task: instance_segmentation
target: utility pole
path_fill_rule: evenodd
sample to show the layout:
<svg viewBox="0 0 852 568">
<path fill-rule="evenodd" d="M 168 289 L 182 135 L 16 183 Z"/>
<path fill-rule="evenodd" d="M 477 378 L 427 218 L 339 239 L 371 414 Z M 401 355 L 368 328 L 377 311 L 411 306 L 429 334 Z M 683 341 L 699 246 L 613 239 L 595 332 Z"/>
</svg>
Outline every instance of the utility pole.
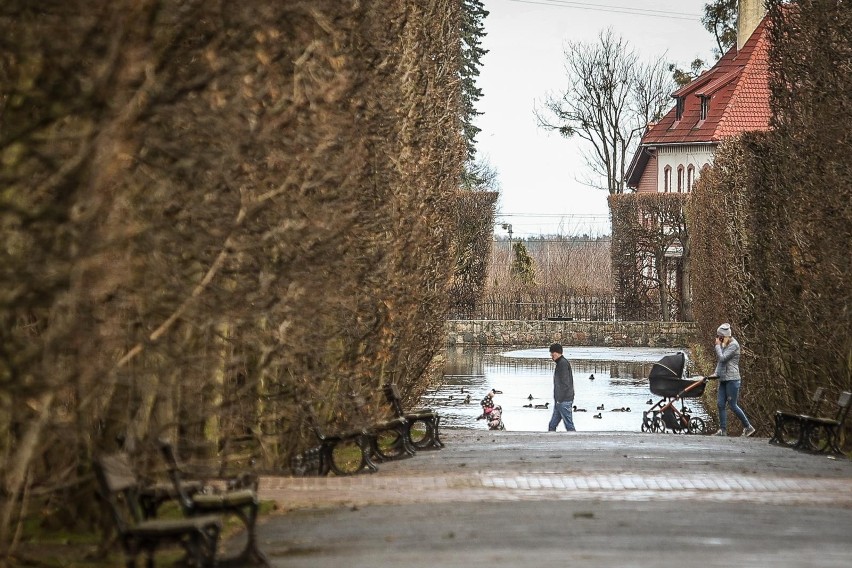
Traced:
<svg viewBox="0 0 852 568">
<path fill-rule="evenodd" d="M 508 232 L 509 240 L 509 247 L 511 251 L 512 241 L 512 224 L 508 223 L 502 223 L 502 228 Z"/>
</svg>

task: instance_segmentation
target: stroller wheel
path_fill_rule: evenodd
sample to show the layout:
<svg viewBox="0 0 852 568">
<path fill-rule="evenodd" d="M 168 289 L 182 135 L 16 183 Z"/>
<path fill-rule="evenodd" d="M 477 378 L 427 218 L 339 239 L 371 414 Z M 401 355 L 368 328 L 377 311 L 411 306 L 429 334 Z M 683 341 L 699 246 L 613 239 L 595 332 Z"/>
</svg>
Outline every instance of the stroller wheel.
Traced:
<svg viewBox="0 0 852 568">
<path fill-rule="evenodd" d="M 653 431 L 663 433 L 667 430 L 661 416 L 655 416 L 653 420 Z"/>
<path fill-rule="evenodd" d="M 688 434 L 705 434 L 705 422 L 699 417 L 690 417 L 688 425 Z"/>
<path fill-rule="evenodd" d="M 650 417 L 648 412 L 644 412 L 641 427 L 641 432 L 646 433 L 652 431 L 653 429 L 652 421 Z"/>
</svg>

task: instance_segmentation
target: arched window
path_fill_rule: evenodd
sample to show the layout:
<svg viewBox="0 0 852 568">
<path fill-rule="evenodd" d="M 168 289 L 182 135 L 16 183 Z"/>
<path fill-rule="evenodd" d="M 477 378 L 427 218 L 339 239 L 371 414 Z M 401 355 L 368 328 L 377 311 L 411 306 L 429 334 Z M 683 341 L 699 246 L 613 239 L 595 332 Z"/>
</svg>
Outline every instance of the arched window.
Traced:
<svg viewBox="0 0 852 568">
<path fill-rule="evenodd" d="M 672 170 L 671 166 L 666 165 L 664 169 L 664 177 L 663 192 L 671 192 L 672 184 Z"/>
<path fill-rule="evenodd" d="M 695 180 L 695 169 L 694 165 L 690 164 L 687 168 L 687 193 L 692 191 Z"/>
<path fill-rule="evenodd" d="M 677 192 L 684 192 L 684 167 L 680 164 L 677 169 Z"/>
</svg>

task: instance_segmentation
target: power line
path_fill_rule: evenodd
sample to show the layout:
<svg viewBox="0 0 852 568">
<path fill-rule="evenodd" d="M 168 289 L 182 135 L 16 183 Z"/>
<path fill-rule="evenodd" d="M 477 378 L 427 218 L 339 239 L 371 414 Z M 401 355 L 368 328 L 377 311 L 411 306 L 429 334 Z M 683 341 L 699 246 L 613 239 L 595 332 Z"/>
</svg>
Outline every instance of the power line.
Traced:
<svg viewBox="0 0 852 568">
<path fill-rule="evenodd" d="M 687 19 L 691 20 L 700 19 L 701 15 L 695 14 L 643 8 L 620 6 L 563 0 L 508 0 L 512 2 L 527 3 L 533 3 L 558 7 L 580 9 L 592 11 L 623 13 L 656 17 L 676 19 Z"/>
<path fill-rule="evenodd" d="M 497 213 L 496 217 L 526 217 L 537 218 L 541 217 L 548 218 L 576 218 L 609 219 L 609 214 L 583 214 L 561 213 Z"/>
<path fill-rule="evenodd" d="M 563 0 L 507 0 L 511 2 L 548 6 L 560 8 L 573 9 L 612 13 L 617 13 L 669 19 L 695 21 L 700 19 L 701 15 L 647 9 L 618 6 L 583 3 L 581 2 L 571 2 Z"/>
</svg>

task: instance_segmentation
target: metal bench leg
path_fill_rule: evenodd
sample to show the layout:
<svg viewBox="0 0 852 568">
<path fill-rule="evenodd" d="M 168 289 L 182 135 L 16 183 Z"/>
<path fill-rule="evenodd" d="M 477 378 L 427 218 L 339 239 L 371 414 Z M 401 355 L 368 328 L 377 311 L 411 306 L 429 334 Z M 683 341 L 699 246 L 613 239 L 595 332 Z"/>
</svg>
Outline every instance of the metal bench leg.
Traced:
<svg viewBox="0 0 852 568">
<path fill-rule="evenodd" d="M 222 567 L 232 566 L 235 568 L 249 565 L 270 566 L 268 559 L 257 546 L 256 527 L 256 522 L 259 510 L 259 506 L 251 505 L 253 506 L 236 508 L 227 511 L 236 515 L 245 526 L 247 542 L 245 546 L 240 553 L 233 557 L 220 559 L 217 566 Z"/>
<path fill-rule="evenodd" d="M 443 448 L 444 446 L 443 442 L 440 439 L 440 416 L 436 416 L 435 420 L 434 429 L 433 445 L 438 448 Z"/>
<path fill-rule="evenodd" d="M 378 467 L 376 463 L 372 461 L 371 457 L 373 446 L 373 441 L 367 436 L 362 436 L 357 439 L 357 444 L 361 450 L 363 466 L 367 468 L 371 472 L 378 472 Z"/>
</svg>

